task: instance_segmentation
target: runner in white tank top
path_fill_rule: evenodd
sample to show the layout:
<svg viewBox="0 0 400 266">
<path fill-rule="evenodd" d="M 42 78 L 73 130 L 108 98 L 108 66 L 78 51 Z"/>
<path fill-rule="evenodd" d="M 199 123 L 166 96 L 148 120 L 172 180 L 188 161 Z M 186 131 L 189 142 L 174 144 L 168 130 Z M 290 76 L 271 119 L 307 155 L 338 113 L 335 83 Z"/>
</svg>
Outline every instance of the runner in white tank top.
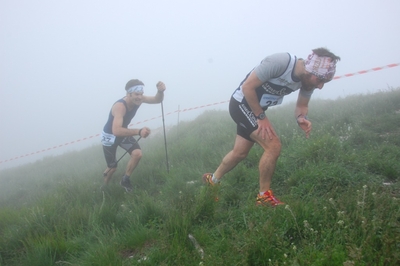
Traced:
<svg viewBox="0 0 400 266">
<path fill-rule="evenodd" d="M 299 90 L 295 111 L 295 118 L 308 139 L 311 129 L 311 123 L 307 118 L 309 100 L 315 88 L 321 88 L 333 78 L 336 68 L 336 63 L 340 58 L 324 48 L 317 48 L 304 60 L 288 53 L 279 53 L 268 56 L 262 60 L 260 64 L 250 71 L 232 95 L 229 106 L 230 115 L 237 125 L 237 134 L 234 147 L 223 159 L 221 163 L 214 173 L 207 173 L 203 175 L 203 181 L 211 186 L 219 183 L 220 179 L 246 157 L 255 142 L 265 149 L 259 163 L 259 178 L 260 188 L 256 200 L 256 204 L 276 206 L 283 203 L 273 195 L 270 186 L 275 167 L 281 148 L 281 143 L 273 127 L 264 112 L 270 107 L 281 104 L 284 96 Z"/>
</svg>

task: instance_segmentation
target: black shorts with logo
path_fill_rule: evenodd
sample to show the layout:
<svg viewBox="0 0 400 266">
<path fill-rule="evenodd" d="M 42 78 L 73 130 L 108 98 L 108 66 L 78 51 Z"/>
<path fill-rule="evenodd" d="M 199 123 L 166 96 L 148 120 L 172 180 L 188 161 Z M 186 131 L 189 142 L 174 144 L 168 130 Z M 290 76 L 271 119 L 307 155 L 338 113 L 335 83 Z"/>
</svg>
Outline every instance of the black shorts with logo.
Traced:
<svg viewBox="0 0 400 266">
<path fill-rule="evenodd" d="M 237 126 L 237 135 L 238 135 L 252 142 L 254 142 L 255 141 L 251 139 L 250 134 L 258 128 L 258 124 L 255 115 L 247 105 L 243 103 L 238 102 L 237 100 L 232 97 L 231 97 L 229 105 L 229 112 L 233 120 L 236 122 Z"/>
<path fill-rule="evenodd" d="M 116 151 L 118 146 L 119 146 L 125 150 L 130 154 L 131 154 L 133 150 L 137 149 L 141 149 L 136 139 L 132 136 L 131 137 L 127 137 L 123 138 L 118 144 L 118 141 L 111 146 L 104 146 L 103 144 L 103 150 L 106 162 L 107 162 L 107 166 L 110 168 L 116 168 L 117 166 Z"/>
</svg>

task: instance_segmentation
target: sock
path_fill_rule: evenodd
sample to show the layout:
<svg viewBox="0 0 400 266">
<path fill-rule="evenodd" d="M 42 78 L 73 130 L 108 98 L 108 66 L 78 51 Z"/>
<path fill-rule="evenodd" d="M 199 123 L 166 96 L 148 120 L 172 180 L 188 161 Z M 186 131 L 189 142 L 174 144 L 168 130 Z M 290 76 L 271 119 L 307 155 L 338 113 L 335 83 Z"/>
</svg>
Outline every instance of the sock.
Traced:
<svg viewBox="0 0 400 266">
<path fill-rule="evenodd" d="M 221 181 L 215 177 L 213 173 L 212 178 L 212 182 L 214 183 L 218 183 Z"/>
<path fill-rule="evenodd" d="M 125 181 L 125 180 L 129 180 L 129 176 L 125 175 L 124 175 L 122 179 Z"/>
<path fill-rule="evenodd" d="M 262 196 L 263 196 L 266 191 L 262 192 L 259 192 L 259 195 Z"/>
</svg>

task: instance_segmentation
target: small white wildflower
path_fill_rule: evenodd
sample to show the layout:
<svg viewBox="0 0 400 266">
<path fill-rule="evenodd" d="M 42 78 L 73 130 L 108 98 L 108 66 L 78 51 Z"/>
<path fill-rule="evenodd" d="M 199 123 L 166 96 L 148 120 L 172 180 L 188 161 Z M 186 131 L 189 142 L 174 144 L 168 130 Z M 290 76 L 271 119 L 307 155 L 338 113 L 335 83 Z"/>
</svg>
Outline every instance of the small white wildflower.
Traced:
<svg viewBox="0 0 400 266">
<path fill-rule="evenodd" d="M 284 253 L 284 257 L 287 258 L 288 257 L 286 253 Z"/>
<path fill-rule="evenodd" d="M 293 250 L 297 250 L 297 248 L 294 244 L 293 246 Z"/>
<path fill-rule="evenodd" d="M 332 202 L 334 201 L 333 198 L 330 198 L 329 201 Z"/>
<path fill-rule="evenodd" d="M 367 187 L 367 185 L 364 185 L 363 187 L 364 191 Z"/>
<path fill-rule="evenodd" d="M 345 212 L 343 211 L 338 211 L 337 214 L 339 216 L 343 216 Z"/>
<path fill-rule="evenodd" d="M 325 207 L 324 205 L 323 210 L 326 211 L 327 209 L 326 205 Z"/>
<path fill-rule="evenodd" d="M 138 260 L 139 264 L 140 263 L 143 261 L 147 261 L 145 260 L 149 259 L 145 256 Z M 133 258 L 133 256 L 128 257 L 131 258 Z"/>
<path fill-rule="evenodd" d="M 339 225 L 343 225 L 344 223 L 344 221 L 342 220 L 340 220 L 337 222 Z"/>
<path fill-rule="evenodd" d="M 290 206 L 288 204 L 287 206 L 286 204 L 285 209 L 290 210 Z"/>
</svg>

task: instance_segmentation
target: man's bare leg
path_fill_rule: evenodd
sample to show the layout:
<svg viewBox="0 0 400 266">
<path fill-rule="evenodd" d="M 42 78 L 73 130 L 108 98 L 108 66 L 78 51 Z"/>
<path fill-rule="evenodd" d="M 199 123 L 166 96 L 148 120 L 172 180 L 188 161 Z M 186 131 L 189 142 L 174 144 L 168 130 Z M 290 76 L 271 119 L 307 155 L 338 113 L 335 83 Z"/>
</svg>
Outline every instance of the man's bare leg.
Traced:
<svg viewBox="0 0 400 266">
<path fill-rule="evenodd" d="M 122 178 L 120 185 L 124 187 L 127 192 L 131 192 L 133 188 L 129 179 L 132 173 L 138 164 L 142 156 L 142 153 L 140 149 L 134 149 L 136 150 L 132 151 L 130 159 L 127 165 L 125 174 Z"/>
<path fill-rule="evenodd" d="M 104 172 L 103 174 L 104 178 L 104 185 L 108 185 L 108 184 L 112 178 L 112 177 L 115 172 L 117 168 L 107 168 Z"/>
<path fill-rule="evenodd" d="M 278 157 L 279 157 L 281 149 L 281 145 L 280 141 L 278 137 L 273 137 L 272 139 L 266 138 L 268 139 L 263 139 L 255 134 L 254 131 L 251 136 L 264 150 L 264 152 L 260 159 L 259 166 L 259 176 L 260 192 L 264 192 L 270 189 L 271 180 L 274 173 Z"/>
<path fill-rule="evenodd" d="M 214 173 L 215 178 L 220 179 L 227 173 L 230 171 L 240 162 L 247 156 L 250 150 L 254 144 L 254 142 L 249 141 L 242 137 L 241 136 L 237 135 L 235 141 L 234 147 L 223 159 L 221 163 L 217 169 Z"/>
<path fill-rule="evenodd" d="M 139 162 L 142 157 L 142 152 L 140 149 L 136 149 L 132 151 L 130 159 L 127 165 L 125 175 L 130 177 L 135 169 Z"/>
</svg>

